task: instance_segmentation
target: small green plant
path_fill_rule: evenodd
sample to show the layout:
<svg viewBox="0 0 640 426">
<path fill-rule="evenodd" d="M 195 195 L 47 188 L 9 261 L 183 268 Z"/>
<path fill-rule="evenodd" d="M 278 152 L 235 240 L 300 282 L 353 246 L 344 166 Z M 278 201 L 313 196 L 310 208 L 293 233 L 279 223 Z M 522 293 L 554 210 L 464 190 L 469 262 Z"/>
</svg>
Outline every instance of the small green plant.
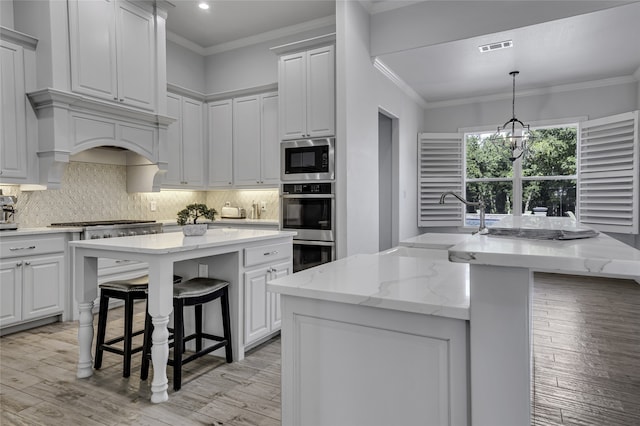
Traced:
<svg viewBox="0 0 640 426">
<path fill-rule="evenodd" d="M 188 223 L 196 224 L 197 219 L 201 217 L 211 220 L 215 220 L 215 214 L 217 214 L 216 210 L 212 208 L 208 208 L 205 204 L 196 203 L 187 205 L 185 209 L 182 210 L 177 213 L 177 223 L 182 226 Z"/>
</svg>

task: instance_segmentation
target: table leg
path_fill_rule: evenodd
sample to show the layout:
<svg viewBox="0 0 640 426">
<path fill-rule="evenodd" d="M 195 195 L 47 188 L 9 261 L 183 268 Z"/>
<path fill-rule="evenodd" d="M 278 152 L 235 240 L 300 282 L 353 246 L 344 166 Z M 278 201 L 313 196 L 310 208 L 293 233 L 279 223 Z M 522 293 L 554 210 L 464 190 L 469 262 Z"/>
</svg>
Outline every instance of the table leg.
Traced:
<svg viewBox="0 0 640 426">
<path fill-rule="evenodd" d="M 531 344 L 531 305 L 533 285 L 532 274 L 528 269 L 522 268 L 470 265 L 470 360 L 472 425 L 477 426 L 516 425 L 522 426 L 530 424 L 530 394 L 532 349 Z"/>
<path fill-rule="evenodd" d="M 93 360 L 91 352 L 91 347 L 94 333 L 93 324 L 93 315 L 92 310 L 94 305 L 93 301 L 85 303 L 79 303 L 79 324 L 78 333 L 79 355 L 77 370 L 77 378 L 85 378 L 93 375 Z"/>
<path fill-rule="evenodd" d="M 154 327 L 152 338 L 151 359 L 153 367 L 153 377 L 151 387 L 152 392 L 151 401 L 155 403 L 160 403 L 168 400 L 168 382 L 166 371 L 169 350 L 167 325 L 169 321 L 169 316 L 173 308 L 173 263 L 160 258 L 149 261 L 149 281 L 148 308 Z"/>
</svg>

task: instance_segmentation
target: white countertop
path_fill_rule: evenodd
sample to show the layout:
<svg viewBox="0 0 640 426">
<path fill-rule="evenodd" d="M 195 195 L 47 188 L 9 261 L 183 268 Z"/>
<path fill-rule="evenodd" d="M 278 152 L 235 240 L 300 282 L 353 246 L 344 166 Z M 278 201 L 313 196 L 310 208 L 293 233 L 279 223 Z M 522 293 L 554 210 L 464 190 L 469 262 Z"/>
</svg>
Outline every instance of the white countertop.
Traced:
<svg viewBox="0 0 640 426">
<path fill-rule="evenodd" d="M 609 276 L 634 279 L 640 281 L 640 251 L 600 232 L 598 236 L 591 238 L 568 240 L 541 240 L 476 234 L 449 249 L 449 259 L 453 262 L 486 265 L 524 267 L 534 270 L 556 272 L 569 274 Z M 502 228 L 508 227 L 534 229 L 554 229 L 589 228 L 583 224 L 576 224 L 571 218 L 563 218 L 533 216 L 507 217 L 494 226 Z"/>
<path fill-rule="evenodd" d="M 282 294 L 350 304 L 354 304 L 465 320 L 469 320 L 469 265 L 454 264 L 447 261 L 443 254 L 434 259 L 428 259 L 428 250 L 424 250 L 425 256 L 420 257 L 378 253 L 356 255 L 295 273 L 269 282 L 267 287 L 269 291 Z"/>
<path fill-rule="evenodd" d="M 171 232 L 156 234 L 104 239 L 74 241 L 69 243 L 73 247 L 93 248 L 126 252 L 132 252 L 154 254 L 187 251 L 271 239 L 279 237 L 293 237 L 297 232 L 283 231 L 230 228 L 221 228 L 217 229 L 209 229 L 203 236 L 184 236 L 182 232 Z"/>
<path fill-rule="evenodd" d="M 463 234 L 461 233 L 425 233 L 414 237 L 408 238 L 398 243 L 402 246 L 421 248 L 438 249 L 445 250 L 462 242 L 471 237 L 470 233 Z"/>
<path fill-rule="evenodd" d="M 19 236 L 38 235 L 42 234 L 63 233 L 69 233 L 67 232 L 78 233 L 83 232 L 83 227 L 43 227 L 21 228 L 20 227 L 16 230 L 4 230 L 0 231 L 0 237 Z"/>
<path fill-rule="evenodd" d="M 237 219 L 223 218 L 219 218 L 211 222 L 207 220 L 198 221 L 198 223 L 217 224 L 227 224 L 250 225 L 258 225 L 279 226 L 279 220 L 273 219 L 251 219 L 247 218 Z M 176 220 L 162 220 L 157 222 L 163 223 L 163 226 L 178 226 Z"/>
</svg>

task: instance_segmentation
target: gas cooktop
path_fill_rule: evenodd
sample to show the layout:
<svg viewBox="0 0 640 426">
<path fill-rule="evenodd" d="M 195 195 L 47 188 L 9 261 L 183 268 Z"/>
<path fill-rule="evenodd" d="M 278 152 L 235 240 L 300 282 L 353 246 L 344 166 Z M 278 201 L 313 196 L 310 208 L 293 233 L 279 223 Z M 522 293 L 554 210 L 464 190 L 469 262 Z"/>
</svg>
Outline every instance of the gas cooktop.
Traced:
<svg viewBox="0 0 640 426">
<path fill-rule="evenodd" d="M 55 223 L 51 223 L 50 227 L 85 227 L 92 226 L 125 225 L 132 224 L 151 223 L 155 223 L 155 220 L 106 220 L 104 221 L 83 221 L 73 222 Z"/>
</svg>

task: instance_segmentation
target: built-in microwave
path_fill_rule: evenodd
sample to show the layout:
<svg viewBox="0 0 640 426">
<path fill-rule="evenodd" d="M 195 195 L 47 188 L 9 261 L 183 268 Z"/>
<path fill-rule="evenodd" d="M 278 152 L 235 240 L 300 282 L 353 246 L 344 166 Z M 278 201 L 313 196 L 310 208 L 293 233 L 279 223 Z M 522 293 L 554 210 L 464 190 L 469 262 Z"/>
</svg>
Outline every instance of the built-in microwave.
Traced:
<svg viewBox="0 0 640 426">
<path fill-rule="evenodd" d="M 335 168 L 334 153 L 335 138 L 324 138 L 320 139 L 308 139 L 285 142 L 281 143 L 281 181 L 296 181 L 301 182 L 311 180 L 333 180 L 335 177 L 334 166 Z"/>
</svg>

